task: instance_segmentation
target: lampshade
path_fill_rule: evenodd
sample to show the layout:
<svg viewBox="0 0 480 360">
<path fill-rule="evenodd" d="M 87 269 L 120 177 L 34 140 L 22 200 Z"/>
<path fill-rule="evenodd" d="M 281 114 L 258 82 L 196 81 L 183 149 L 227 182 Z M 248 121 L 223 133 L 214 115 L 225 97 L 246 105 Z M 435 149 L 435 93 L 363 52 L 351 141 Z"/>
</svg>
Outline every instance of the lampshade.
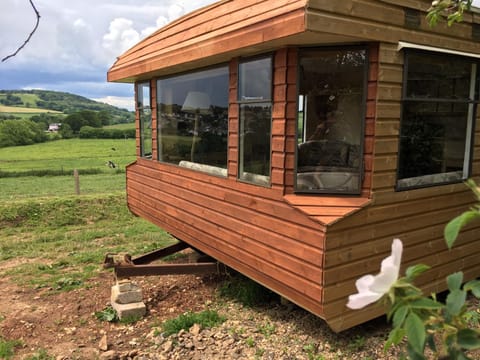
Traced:
<svg viewBox="0 0 480 360">
<path fill-rule="evenodd" d="M 203 92 L 195 91 L 190 91 L 187 95 L 181 110 L 186 112 L 199 113 L 205 114 L 209 112 L 210 104 L 210 99 L 208 94 Z"/>
</svg>

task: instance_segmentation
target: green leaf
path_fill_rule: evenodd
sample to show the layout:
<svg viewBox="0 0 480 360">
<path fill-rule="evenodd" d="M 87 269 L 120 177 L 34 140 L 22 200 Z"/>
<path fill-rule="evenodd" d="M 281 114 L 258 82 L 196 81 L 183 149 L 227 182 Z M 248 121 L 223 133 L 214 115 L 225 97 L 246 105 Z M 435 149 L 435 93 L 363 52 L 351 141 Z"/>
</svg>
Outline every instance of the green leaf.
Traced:
<svg viewBox="0 0 480 360">
<path fill-rule="evenodd" d="M 461 272 L 457 272 L 452 274 L 450 274 L 447 278 L 447 282 L 448 288 L 451 292 L 452 291 L 460 289 L 463 281 L 463 273 Z"/>
<path fill-rule="evenodd" d="M 392 324 L 394 328 L 400 327 L 402 326 L 407 315 L 409 311 L 409 310 L 408 306 L 402 305 L 396 310 L 393 316 Z"/>
<path fill-rule="evenodd" d="M 457 341 L 458 345 L 463 348 L 468 350 L 472 350 L 480 348 L 480 334 L 476 331 L 472 329 L 462 329 L 458 331 L 457 336 Z"/>
<path fill-rule="evenodd" d="M 474 280 L 467 282 L 464 286 L 464 290 L 467 291 L 471 291 L 474 295 L 475 297 L 480 298 L 480 280 Z"/>
<path fill-rule="evenodd" d="M 411 360 L 424 360 L 426 359 L 424 355 L 418 352 L 414 349 L 410 343 L 407 344 L 408 359 Z"/>
<path fill-rule="evenodd" d="M 430 310 L 435 309 L 439 309 L 443 308 L 443 304 L 440 303 L 432 299 L 428 298 L 420 298 L 420 299 L 412 301 L 410 304 L 411 309 L 412 308 L 419 309 L 426 309 Z"/>
<path fill-rule="evenodd" d="M 393 344 L 394 345 L 398 345 L 402 340 L 405 335 L 405 331 L 403 328 L 397 327 L 390 331 L 389 336 L 386 342 L 385 341 L 384 351 L 387 352 Z"/>
<path fill-rule="evenodd" d="M 406 276 L 409 280 L 413 280 L 427 270 L 430 269 L 430 266 L 423 264 L 416 264 L 418 265 L 411 266 L 407 268 L 406 272 Z"/>
<path fill-rule="evenodd" d="M 458 315 L 462 309 L 465 303 L 467 294 L 466 291 L 461 290 L 457 289 L 450 292 L 446 300 L 446 306 L 448 313 L 454 316 Z"/>
<path fill-rule="evenodd" d="M 471 221 L 478 217 L 480 219 L 480 212 L 473 210 L 469 210 L 458 216 L 450 221 L 446 226 L 444 230 L 444 235 L 448 248 L 451 249 L 461 229 Z"/>
<path fill-rule="evenodd" d="M 423 354 L 426 336 L 426 332 L 424 324 L 418 315 L 412 312 L 406 317 L 405 323 L 404 327 L 408 338 L 408 343 L 417 354 Z"/>
</svg>

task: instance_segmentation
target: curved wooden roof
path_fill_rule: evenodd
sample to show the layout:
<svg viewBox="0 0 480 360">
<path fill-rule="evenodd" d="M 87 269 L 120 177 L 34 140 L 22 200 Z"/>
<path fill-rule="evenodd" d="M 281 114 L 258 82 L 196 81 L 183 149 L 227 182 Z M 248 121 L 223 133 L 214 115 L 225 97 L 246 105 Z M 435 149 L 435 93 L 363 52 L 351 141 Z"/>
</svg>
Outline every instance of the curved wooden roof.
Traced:
<svg viewBox="0 0 480 360">
<path fill-rule="evenodd" d="M 226 61 L 232 58 L 232 51 L 242 52 L 238 49 L 259 46 L 264 49 L 266 43 L 300 33 L 305 30 L 305 7 L 307 0 L 278 0 L 274 1 L 256 0 L 223 0 L 186 15 L 160 29 L 136 45 L 118 58 L 108 73 L 108 80 L 130 82 L 140 78 L 148 78 L 154 75 L 160 75 L 209 64 Z"/>
<path fill-rule="evenodd" d="M 339 1 L 319 0 L 223 0 L 186 15 L 160 29 L 120 56 L 108 72 L 108 81 L 131 82 L 158 77 L 224 62 L 238 56 L 248 56 L 292 45 L 297 46 L 308 44 L 336 44 L 375 41 L 394 43 L 403 41 L 476 53 L 480 53 L 480 46 L 477 41 L 473 41 L 471 23 L 479 23 L 479 18 L 476 13 L 466 14 L 464 22 L 451 28 L 445 26 L 429 27 L 424 16 L 431 2 L 427 0 L 345 0 Z M 405 24 L 407 8 L 418 10 L 420 15 L 418 28 L 413 29 Z M 447 37 L 456 37 L 453 43 Z"/>
</svg>

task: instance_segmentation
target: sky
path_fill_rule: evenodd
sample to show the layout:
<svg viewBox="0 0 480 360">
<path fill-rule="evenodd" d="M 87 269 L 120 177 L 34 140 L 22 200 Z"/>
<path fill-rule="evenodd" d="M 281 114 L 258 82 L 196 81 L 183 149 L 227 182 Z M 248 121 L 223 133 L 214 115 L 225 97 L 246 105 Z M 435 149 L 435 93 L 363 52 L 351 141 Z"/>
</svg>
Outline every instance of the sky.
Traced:
<svg viewBox="0 0 480 360">
<path fill-rule="evenodd" d="M 154 31 L 179 17 L 196 9 L 215 2 L 215 0 L 83 0 L 76 1 L 54 0 L 32 0 L 40 15 L 40 24 L 30 41 L 16 56 L 0 63 L 0 90 L 37 89 L 64 91 L 132 110 L 134 106 L 133 84 L 108 83 L 106 80 L 107 72 L 117 57 Z M 1 0 L 0 21 L 0 59 L 12 54 L 26 39 L 35 25 L 36 17 L 29 0 Z"/>
</svg>

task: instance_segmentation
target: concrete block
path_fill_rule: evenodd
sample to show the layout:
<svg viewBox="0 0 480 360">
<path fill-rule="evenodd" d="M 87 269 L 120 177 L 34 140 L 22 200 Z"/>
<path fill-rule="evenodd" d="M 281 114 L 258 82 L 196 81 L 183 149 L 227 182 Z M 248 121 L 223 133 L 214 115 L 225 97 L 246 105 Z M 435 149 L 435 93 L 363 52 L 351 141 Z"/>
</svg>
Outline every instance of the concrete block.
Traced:
<svg viewBox="0 0 480 360">
<path fill-rule="evenodd" d="M 119 319 L 126 318 L 138 318 L 143 317 L 146 313 L 146 305 L 142 302 L 138 302 L 126 304 L 120 304 L 113 302 L 111 303 L 112 307 L 116 310 Z"/>
<path fill-rule="evenodd" d="M 117 281 L 116 285 L 118 288 L 119 292 L 124 292 L 137 290 L 139 288 L 136 284 L 129 280 L 121 280 Z"/>
<path fill-rule="evenodd" d="M 118 285 L 114 285 L 111 289 L 111 303 L 126 304 L 140 302 L 142 302 L 143 298 L 142 290 L 136 286 L 132 289 L 136 290 L 125 291 L 121 291 L 122 287 Z"/>
</svg>

